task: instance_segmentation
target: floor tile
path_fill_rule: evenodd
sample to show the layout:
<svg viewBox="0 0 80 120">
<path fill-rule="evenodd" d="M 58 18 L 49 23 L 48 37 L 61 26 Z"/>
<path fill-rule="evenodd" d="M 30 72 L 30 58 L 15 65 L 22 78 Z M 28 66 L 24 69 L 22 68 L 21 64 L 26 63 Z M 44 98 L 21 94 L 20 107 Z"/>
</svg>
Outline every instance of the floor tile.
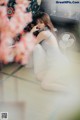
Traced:
<svg viewBox="0 0 80 120">
<path fill-rule="evenodd" d="M 9 76 L 0 72 L 0 81 L 3 80 L 7 79 L 8 76 L 9 78 Z"/>
<path fill-rule="evenodd" d="M 9 76 L 6 75 L 2 73 L 0 73 L 0 101 L 4 100 L 3 99 L 3 85 L 4 81 L 8 79 Z"/>
<path fill-rule="evenodd" d="M 13 74 L 16 76 L 26 80 L 33 81 L 37 81 L 37 80 L 34 73 L 33 69 L 28 68 L 24 67 L 22 68 L 15 73 Z"/>
<path fill-rule="evenodd" d="M 74 98 L 78 99 L 74 96 L 73 96 L 66 94 L 62 93 L 54 92 L 45 91 L 41 88 L 40 83 L 35 83 L 28 81 L 23 80 L 13 77 L 8 78 L 6 81 L 3 82 L 3 89 L 2 87 L 3 95 L 3 101 L 6 102 L 24 102 L 26 107 L 25 109 L 26 115 L 26 119 L 24 120 L 34 120 L 32 119 L 37 120 L 62 120 L 59 118 L 62 118 L 64 114 L 65 115 L 71 112 L 73 112 L 69 110 L 74 110 L 76 104 L 78 104 L 78 102 L 74 100 L 76 99 Z M 15 120 L 14 118 L 13 120 Z"/>
<path fill-rule="evenodd" d="M 20 65 L 16 63 L 14 63 L 12 64 L 4 65 L 3 69 L 2 67 L 2 72 L 7 74 L 11 74 L 17 69 L 21 66 Z"/>
<path fill-rule="evenodd" d="M 20 103 L 18 102 L 0 102 L 0 112 L 2 112 L 6 113 L 7 111 L 7 116 L 5 116 L 9 119 L 7 120 L 26 120 L 24 119 L 25 115 L 25 104 L 21 102 Z"/>
</svg>

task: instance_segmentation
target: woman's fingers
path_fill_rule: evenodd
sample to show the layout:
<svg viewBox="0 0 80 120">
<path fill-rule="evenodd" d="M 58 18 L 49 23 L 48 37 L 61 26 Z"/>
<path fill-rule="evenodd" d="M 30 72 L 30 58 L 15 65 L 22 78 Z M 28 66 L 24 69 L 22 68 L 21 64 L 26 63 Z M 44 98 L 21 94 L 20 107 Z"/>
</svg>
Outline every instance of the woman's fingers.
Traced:
<svg viewBox="0 0 80 120">
<path fill-rule="evenodd" d="M 35 32 L 39 30 L 38 25 L 37 25 L 33 27 L 31 31 L 31 32 Z"/>
</svg>

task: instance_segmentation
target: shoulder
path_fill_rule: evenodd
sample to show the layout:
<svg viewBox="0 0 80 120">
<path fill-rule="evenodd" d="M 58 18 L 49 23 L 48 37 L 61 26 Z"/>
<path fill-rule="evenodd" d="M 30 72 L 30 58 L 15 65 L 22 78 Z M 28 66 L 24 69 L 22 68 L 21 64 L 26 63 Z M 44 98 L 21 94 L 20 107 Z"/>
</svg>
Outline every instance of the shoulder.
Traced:
<svg viewBox="0 0 80 120">
<path fill-rule="evenodd" d="M 39 37 L 46 39 L 44 38 L 48 38 L 51 34 L 51 32 L 47 30 L 48 31 L 43 31 L 38 34 L 37 38 L 41 38 Z"/>
<path fill-rule="evenodd" d="M 47 34 L 46 33 L 46 31 L 41 31 L 38 35 L 38 36 L 43 35 Z"/>
<path fill-rule="evenodd" d="M 56 40 L 56 39 L 52 32 L 48 30 L 44 31 L 43 31 L 38 34 L 37 39 L 38 43 L 42 42 L 40 41 L 51 39 Z"/>
<path fill-rule="evenodd" d="M 42 31 L 38 34 L 37 39 L 38 43 L 40 43 L 42 41 L 47 39 L 47 36 L 46 31 Z"/>
</svg>

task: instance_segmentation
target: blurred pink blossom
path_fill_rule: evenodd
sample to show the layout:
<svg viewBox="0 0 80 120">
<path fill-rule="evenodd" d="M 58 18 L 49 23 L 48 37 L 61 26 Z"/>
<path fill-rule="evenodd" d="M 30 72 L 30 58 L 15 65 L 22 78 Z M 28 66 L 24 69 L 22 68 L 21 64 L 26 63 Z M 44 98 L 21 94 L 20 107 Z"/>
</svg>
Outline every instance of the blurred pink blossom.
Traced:
<svg viewBox="0 0 80 120">
<path fill-rule="evenodd" d="M 8 20 L 7 11 L 7 4 L 6 0 L 0 0 L 0 4 L 4 3 L 5 4 L 4 6 L 0 6 L 0 61 L 1 61 L 6 64 L 9 62 L 11 62 L 15 60 L 17 62 L 21 62 L 21 64 L 26 64 L 28 62 L 30 54 L 34 48 L 36 40 L 36 39 L 31 33 L 27 33 L 23 36 L 22 37 L 19 41 L 14 44 L 14 40 L 13 39 L 17 34 L 22 33 L 23 30 L 26 25 L 32 21 L 32 14 L 31 12 L 27 13 L 26 12 L 26 7 L 28 7 L 29 3 L 27 0 L 16 0 L 17 5 L 16 3 L 15 8 L 15 12 L 10 20 L 9 18 Z"/>
</svg>

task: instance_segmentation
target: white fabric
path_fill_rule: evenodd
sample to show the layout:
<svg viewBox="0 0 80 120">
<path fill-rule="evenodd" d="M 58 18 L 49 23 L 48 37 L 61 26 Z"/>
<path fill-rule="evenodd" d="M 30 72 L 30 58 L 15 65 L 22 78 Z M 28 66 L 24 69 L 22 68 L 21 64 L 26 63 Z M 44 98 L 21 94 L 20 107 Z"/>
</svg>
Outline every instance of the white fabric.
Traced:
<svg viewBox="0 0 80 120">
<path fill-rule="evenodd" d="M 35 48 L 33 55 L 34 71 L 36 75 L 37 78 L 42 81 L 41 85 L 43 89 L 50 90 L 55 90 L 53 91 L 57 90 L 60 91 L 65 90 L 69 90 L 68 86 L 69 88 L 70 86 L 72 81 L 68 79 L 67 80 L 68 74 L 66 73 L 69 73 L 69 62 L 67 58 L 62 54 L 58 47 L 54 47 L 56 46 L 52 44 L 49 44 L 45 39 L 42 43 L 42 45 L 37 45 Z M 51 37 L 49 40 L 53 40 L 51 39 L 54 38 L 53 34 L 51 34 Z M 50 34 L 48 34 L 49 35 L 50 37 Z"/>
</svg>

